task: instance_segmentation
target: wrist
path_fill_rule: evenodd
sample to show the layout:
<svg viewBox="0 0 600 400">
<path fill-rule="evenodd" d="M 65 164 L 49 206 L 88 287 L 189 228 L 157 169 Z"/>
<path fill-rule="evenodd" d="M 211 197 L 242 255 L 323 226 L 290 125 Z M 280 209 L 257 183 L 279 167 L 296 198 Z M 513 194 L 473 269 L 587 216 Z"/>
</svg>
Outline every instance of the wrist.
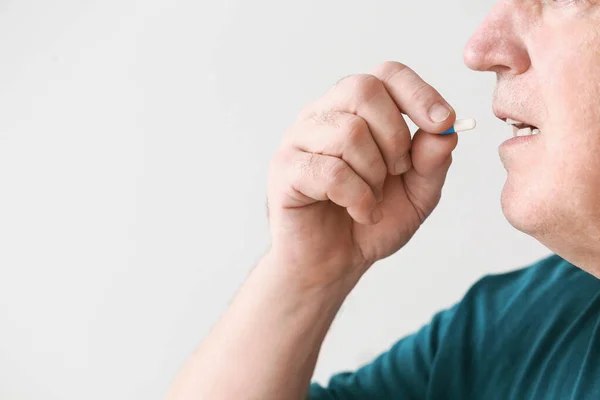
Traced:
<svg viewBox="0 0 600 400">
<path fill-rule="evenodd" d="M 257 267 L 257 273 L 263 274 L 272 280 L 276 281 L 278 285 L 285 288 L 291 294 L 297 294 L 303 297 L 311 296 L 310 298 L 318 299 L 321 296 L 331 300 L 338 299 L 343 301 L 346 297 L 356 285 L 362 276 L 362 270 L 358 268 L 348 268 L 344 273 L 338 272 L 339 268 L 335 269 L 327 265 L 312 264 L 310 265 L 298 260 L 293 260 L 288 257 L 283 257 L 271 249 L 264 256 Z"/>
</svg>

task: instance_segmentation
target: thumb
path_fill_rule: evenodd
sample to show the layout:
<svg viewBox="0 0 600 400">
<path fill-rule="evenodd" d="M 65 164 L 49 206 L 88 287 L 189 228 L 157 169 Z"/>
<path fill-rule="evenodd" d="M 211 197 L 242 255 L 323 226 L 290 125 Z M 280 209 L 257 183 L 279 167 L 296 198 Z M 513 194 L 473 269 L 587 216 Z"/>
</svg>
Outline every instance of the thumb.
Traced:
<svg viewBox="0 0 600 400">
<path fill-rule="evenodd" d="M 429 216 L 440 200 L 441 192 L 447 173 L 452 161 L 452 151 L 457 147 L 458 139 L 458 134 L 444 135 L 433 134 L 420 130 L 415 133 L 412 143 L 411 155 L 413 167 L 404 175 L 407 196 L 413 205 L 422 222 Z"/>
</svg>

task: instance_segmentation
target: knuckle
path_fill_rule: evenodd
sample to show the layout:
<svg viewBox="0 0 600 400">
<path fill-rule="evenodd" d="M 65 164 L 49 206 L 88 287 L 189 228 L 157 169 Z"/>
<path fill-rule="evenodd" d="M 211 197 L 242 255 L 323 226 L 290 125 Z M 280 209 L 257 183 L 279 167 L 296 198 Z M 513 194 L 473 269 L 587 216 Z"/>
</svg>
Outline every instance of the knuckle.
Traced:
<svg viewBox="0 0 600 400">
<path fill-rule="evenodd" d="M 315 175 L 315 167 L 317 162 L 316 155 L 309 153 L 307 157 L 301 157 L 293 156 L 291 152 L 283 153 L 278 157 L 280 161 L 271 165 L 272 174 L 275 175 L 281 174 L 283 179 L 289 182 L 294 187 L 307 179 L 309 179 Z"/>
<path fill-rule="evenodd" d="M 362 143 L 365 139 L 369 132 L 367 123 L 362 118 L 355 115 L 349 115 L 344 122 L 344 128 L 343 130 L 346 137 L 346 141 L 350 143 Z"/>
<path fill-rule="evenodd" d="M 387 61 L 383 63 L 382 63 L 378 69 L 380 72 L 381 76 L 382 76 L 386 78 L 404 70 L 409 69 L 409 67 L 399 62 L 393 61 Z"/>
<path fill-rule="evenodd" d="M 420 76 L 407 66 L 400 64 L 393 67 L 387 67 L 386 71 L 382 73 L 382 81 L 387 82 L 394 80 L 396 84 L 400 84 L 407 90 L 407 98 L 410 102 L 423 105 L 433 102 L 439 95 L 436 90 L 423 80 Z"/>
<path fill-rule="evenodd" d="M 333 109 L 323 110 L 313 113 L 311 118 L 316 124 L 325 125 L 329 125 L 335 127 L 339 127 L 338 121 L 340 117 L 340 111 Z"/>
<path fill-rule="evenodd" d="M 347 84 L 353 96 L 354 100 L 358 103 L 368 102 L 380 92 L 383 88 L 383 84 L 378 78 L 373 75 L 367 74 L 359 74 L 357 75 L 353 75 L 344 79 L 344 83 Z"/>
<path fill-rule="evenodd" d="M 319 165 L 319 159 L 318 155 L 313 153 L 309 153 L 307 157 L 300 162 L 299 167 L 301 172 L 300 177 L 310 176 L 312 178 L 316 177 L 320 168 Z"/>
<path fill-rule="evenodd" d="M 414 87 L 412 93 L 410 97 L 410 101 L 417 104 L 425 104 L 430 102 L 434 97 L 434 93 L 432 89 L 429 85 L 424 82 L 417 82 Z"/>
<path fill-rule="evenodd" d="M 348 180 L 351 176 L 351 171 L 348 167 L 345 162 L 339 159 L 336 159 L 331 162 L 325 168 L 324 174 L 326 178 L 327 184 L 329 188 L 341 185 Z"/>
<path fill-rule="evenodd" d="M 391 61 L 387 61 L 380 66 L 378 70 L 378 75 L 382 81 L 387 82 L 391 81 L 395 77 L 401 76 L 411 75 L 412 69 L 406 65 L 399 62 Z"/>
<path fill-rule="evenodd" d="M 336 82 L 336 86 L 343 82 L 344 81 L 348 79 L 353 77 L 355 75 L 347 75 L 341 78 Z"/>
</svg>

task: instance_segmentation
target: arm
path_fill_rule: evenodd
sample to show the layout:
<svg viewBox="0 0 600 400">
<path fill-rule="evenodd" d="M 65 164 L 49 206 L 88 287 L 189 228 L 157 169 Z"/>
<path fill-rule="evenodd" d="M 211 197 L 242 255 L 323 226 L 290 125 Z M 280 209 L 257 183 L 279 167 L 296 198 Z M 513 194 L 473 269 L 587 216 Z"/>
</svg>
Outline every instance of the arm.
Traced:
<svg viewBox="0 0 600 400">
<path fill-rule="evenodd" d="M 173 400 L 219 399 L 305 399 L 321 344 L 329 327 L 343 300 L 354 282 L 339 282 L 325 288 L 309 288 L 298 285 L 296 280 L 286 275 L 270 257 L 266 256 L 252 273 L 237 295 L 229 309 L 193 356 L 178 378 L 168 399 Z"/>
<path fill-rule="evenodd" d="M 177 379 L 168 400 L 198 400 L 253 399 L 262 400 L 301 399 L 305 397 L 321 343 L 340 305 L 359 279 L 375 262 L 396 252 L 408 241 L 437 204 L 457 140 L 456 135 L 435 135 L 448 129 L 454 121 L 454 112 L 441 96 L 409 68 L 399 63 L 387 62 L 370 75 L 357 75 L 343 79 L 322 98 L 307 107 L 286 134 L 270 168 L 268 200 L 272 245 L 268 254 L 253 272 L 222 319 L 201 345 Z M 421 128 L 412 139 L 402 113 L 406 114 Z"/>
</svg>

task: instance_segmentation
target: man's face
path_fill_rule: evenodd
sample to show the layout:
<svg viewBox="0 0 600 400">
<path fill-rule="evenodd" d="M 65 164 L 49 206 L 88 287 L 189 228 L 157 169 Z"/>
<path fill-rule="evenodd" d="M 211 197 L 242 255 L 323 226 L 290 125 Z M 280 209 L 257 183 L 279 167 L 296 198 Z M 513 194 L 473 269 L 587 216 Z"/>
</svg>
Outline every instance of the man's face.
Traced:
<svg viewBox="0 0 600 400">
<path fill-rule="evenodd" d="M 584 269 L 600 277 L 600 263 L 593 264 L 600 256 L 600 0 L 503 0 L 498 3 L 468 43 L 465 52 L 465 61 L 471 69 L 496 72 L 497 84 L 493 105 L 494 112 L 499 118 L 516 120 L 540 129 L 540 134 L 510 139 L 500 147 L 500 156 L 508 174 L 502 197 L 503 211 L 510 223 L 518 229 L 535 237 L 555 252 Z"/>
</svg>

